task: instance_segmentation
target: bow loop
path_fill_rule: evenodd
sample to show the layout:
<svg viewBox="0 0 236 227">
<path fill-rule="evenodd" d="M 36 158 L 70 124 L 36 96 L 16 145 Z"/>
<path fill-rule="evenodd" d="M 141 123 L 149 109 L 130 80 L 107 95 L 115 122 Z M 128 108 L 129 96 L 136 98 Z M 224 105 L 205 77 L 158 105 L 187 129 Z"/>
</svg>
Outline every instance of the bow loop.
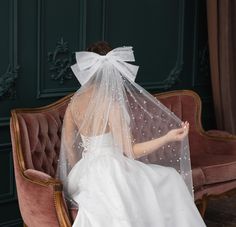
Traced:
<svg viewBox="0 0 236 227">
<path fill-rule="evenodd" d="M 106 55 L 108 56 L 112 56 L 110 57 L 116 58 L 121 61 L 128 62 L 126 61 L 130 62 L 134 62 L 135 60 L 133 52 L 132 47 L 118 47 L 120 48 L 116 48 L 111 51 Z"/>
<path fill-rule="evenodd" d="M 77 64 L 78 66 L 80 71 L 83 71 L 89 68 L 90 68 L 99 61 L 100 56 L 97 54 L 93 52 L 83 51 L 81 52 L 76 52 L 76 58 Z"/>
<path fill-rule="evenodd" d="M 134 62 L 135 60 L 133 52 L 132 47 L 118 47 L 120 48 L 116 48 L 109 52 L 105 55 L 100 55 L 96 53 L 86 51 L 76 52 L 76 61 L 77 63 L 71 66 L 72 70 L 77 78 L 81 85 L 85 84 L 103 64 L 105 59 L 106 60 L 111 64 L 124 76 L 128 79 L 134 81 L 139 67 L 138 66 L 127 63 L 128 62 Z"/>
</svg>

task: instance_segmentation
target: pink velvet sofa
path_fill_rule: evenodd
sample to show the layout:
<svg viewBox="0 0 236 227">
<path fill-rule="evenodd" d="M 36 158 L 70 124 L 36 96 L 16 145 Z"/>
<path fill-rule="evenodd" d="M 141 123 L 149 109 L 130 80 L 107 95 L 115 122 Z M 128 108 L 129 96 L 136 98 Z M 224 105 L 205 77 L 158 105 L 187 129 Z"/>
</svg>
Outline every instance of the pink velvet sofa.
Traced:
<svg viewBox="0 0 236 227">
<path fill-rule="evenodd" d="M 67 227 L 71 226 L 76 215 L 79 214 L 78 210 L 68 210 L 67 206 L 64 200 L 62 183 L 54 178 L 57 165 L 58 156 L 60 149 L 60 143 L 61 129 L 64 113 L 70 98 L 74 94 L 71 94 L 50 105 L 38 108 L 24 109 L 15 109 L 11 111 L 10 127 L 13 150 L 14 167 L 19 205 L 22 217 L 26 226 L 31 227 L 54 227 L 58 226 Z M 184 121 L 186 120 L 190 122 L 190 130 L 189 137 L 195 194 L 195 202 L 204 217 L 208 199 L 215 199 L 221 196 L 227 196 L 236 192 L 236 137 L 226 132 L 216 130 L 204 131 L 201 122 L 201 101 L 199 97 L 195 92 L 188 90 L 177 90 L 153 95 L 170 109 Z M 155 154 L 152 154 L 147 157 L 153 164 L 152 160 Z"/>
</svg>

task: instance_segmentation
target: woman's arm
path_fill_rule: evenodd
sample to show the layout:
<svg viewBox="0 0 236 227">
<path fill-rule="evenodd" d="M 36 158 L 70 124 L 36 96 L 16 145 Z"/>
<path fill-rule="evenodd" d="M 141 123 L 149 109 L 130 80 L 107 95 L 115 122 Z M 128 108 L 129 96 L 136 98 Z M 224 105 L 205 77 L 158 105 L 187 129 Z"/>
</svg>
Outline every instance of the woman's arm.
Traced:
<svg viewBox="0 0 236 227">
<path fill-rule="evenodd" d="M 189 124 L 188 122 L 182 123 L 182 127 L 177 129 L 173 129 L 171 130 L 165 135 L 156 139 L 144 142 L 131 145 L 129 139 L 127 139 L 127 135 L 124 132 L 127 130 L 122 131 L 123 127 L 128 126 L 122 124 L 123 122 L 121 119 L 121 111 L 119 106 L 116 102 L 112 107 L 110 111 L 109 118 L 109 125 L 112 131 L 117 133 L 116 134 L 115 138 L 117 143 L 123 145 L 124 153 L 124 154 L 129 155 L 131 149 L 133 154 L 134 158 L 139 158 L 155 151 L 164 145 L 171 142 L 178 141 L 182 140 L 188 133 L 189 129 Z"/>
<path fill-rule="evenodd" d="M 188 134 L 189 128 L 189 123 L 187 122 L 183 123 L 181 128 L 171 130 L 165 135 L 156 139 L 140 143 L 135 144 L 133 147 L 133 152 L 135 156 L 135 158 L 139 158 L 143 156 L 153 152 L 160 148 L 162 146 L 168 143 L 176 141 L 180 141 Z"/>
</svg>

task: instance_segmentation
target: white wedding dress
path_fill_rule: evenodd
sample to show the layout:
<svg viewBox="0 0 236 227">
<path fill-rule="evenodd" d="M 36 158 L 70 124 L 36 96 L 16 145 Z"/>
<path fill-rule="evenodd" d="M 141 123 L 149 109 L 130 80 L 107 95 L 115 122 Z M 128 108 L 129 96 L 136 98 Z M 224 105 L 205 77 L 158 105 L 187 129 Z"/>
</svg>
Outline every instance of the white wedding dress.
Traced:
<svg viewBox="0 0 236 227">
<path fill-rule="evenodd" d="M 78 214 L 74 222 L 73 227 L 202 227 L 206 226 L 180 174 L 173 167 L 166 167 L 154 164 L 145 164 L 140 161 L 130 159 L 123 155 L 118 149 L 114 149 L 113 139 L 111 133 L 107 133 L 102 135 L 91 137 L 86 137 L 81 135 L 86 150 L 83 154 L 83 158 L 79 160 L 69 173 L 68 178 L 68 188 L 70 196 L 78 203 L 79 209 Z"/>
</svg>

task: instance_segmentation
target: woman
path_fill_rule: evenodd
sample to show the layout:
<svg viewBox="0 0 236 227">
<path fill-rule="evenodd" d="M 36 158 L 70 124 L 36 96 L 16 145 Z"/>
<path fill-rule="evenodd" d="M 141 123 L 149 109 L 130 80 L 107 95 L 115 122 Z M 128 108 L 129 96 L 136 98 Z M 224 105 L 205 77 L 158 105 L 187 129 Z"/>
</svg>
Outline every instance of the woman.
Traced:
<svg viewBox="0 0 236 227">
<path fill-rule="evenodd" d="M 189 123 L 182 121 L 144 89 L 134 82 L 139 67 L 128 63 L 134 61 L 132 47 L 121 47 L 112 50 L 106 42 L 99 42 L 90 46 L 87 51 L 76 53 L 77 63 L 71 68 L 82 86 L 72 97 L 64 116 L 58 172 L 58 177 L 63 181 L 65 196 L 69 205 L 78 207 L 79 211 L 73 225 L 75 227 L 198 227 L 206 226 L 200 215 L 194 202 L 188 140 Z M 150 156 L 157 164 L 153 164 L 148 161 Z"/>
</svg>

